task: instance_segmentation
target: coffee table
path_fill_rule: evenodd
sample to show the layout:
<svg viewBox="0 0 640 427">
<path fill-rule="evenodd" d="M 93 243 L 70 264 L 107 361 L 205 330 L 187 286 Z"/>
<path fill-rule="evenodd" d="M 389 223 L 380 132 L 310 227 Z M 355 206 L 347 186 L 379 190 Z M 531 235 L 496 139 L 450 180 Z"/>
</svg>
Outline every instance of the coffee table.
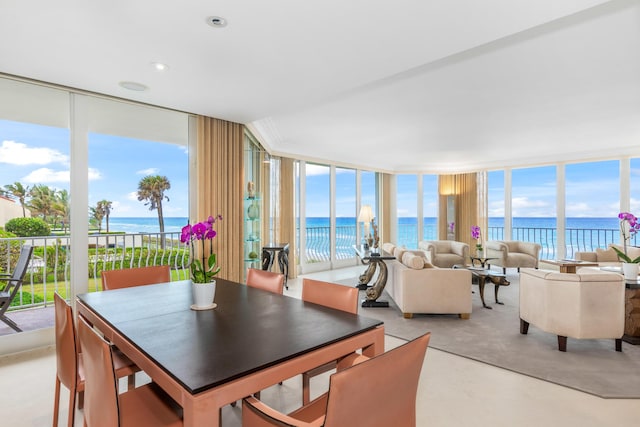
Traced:
<svg viewBox="0 0 640 427">
<path fill-rule="evenodd" d="M 458 264 L 453 266 L 453 268 L 463 268 L 471 271 L 472 277 L 479 287 L 480 297 L 484 308 L 489 309 L 493 309 L 485 303 L 484 294 L 484 287 L 487 282 L 493 283 L 495 286 L 494 291 L 496 304 L 504 305 L 498 299 L 499 286 L 509 286 L 510 282 L 506 280 L 506 275 L 501 273 L 497 273 L 487 269 L 466 265 Z"/>
<path fill-rule="evenodd" d="M 576 273 L 577 267 L 596 267 L 600 264 L 593 262 L 569 259 L 553 260 L 548 260 L 540 260 L 541 263 L 545 263 L 553 265 L 558 266 L 561 273 Z"/>
</svg>

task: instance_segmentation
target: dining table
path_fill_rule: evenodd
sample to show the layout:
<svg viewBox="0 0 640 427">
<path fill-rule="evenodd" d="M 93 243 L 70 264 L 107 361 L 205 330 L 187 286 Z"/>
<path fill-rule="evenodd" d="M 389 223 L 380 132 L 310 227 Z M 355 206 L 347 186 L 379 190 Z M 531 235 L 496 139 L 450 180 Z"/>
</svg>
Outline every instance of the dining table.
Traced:
<svg viewBox="0 0 640 427">
<path fill-rule="evenodd" d="M 222 407 L 285 380 L 358 350 L 371 358 L 384 352 L 384 324 L 380 321 L 303 301 L 297 298 L 272 293 L 223 279 L 216 279 L 215 308 L 207 310 L 192 310 L 192 283 L 188 280 L 81 294 L 77 296 L 77 311 L 135 363 L 157 384 L 182 407 L 185 427 L 220 426 Z"/>
</svg>

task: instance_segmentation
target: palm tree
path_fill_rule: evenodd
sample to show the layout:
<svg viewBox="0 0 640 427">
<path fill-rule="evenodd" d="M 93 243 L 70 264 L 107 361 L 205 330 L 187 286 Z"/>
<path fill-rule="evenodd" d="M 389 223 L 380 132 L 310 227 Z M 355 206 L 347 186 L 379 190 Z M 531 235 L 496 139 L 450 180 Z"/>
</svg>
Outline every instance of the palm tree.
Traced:
<svg viewBox="0 0 640 427">
<path fill-rule="evenodd" d="M 32 212 L 41 216 L 44 221 L 46 221 L 52 216 L 54 209 L 54 205 L 56 197 L 55 195 L 55 191 L 43 184 L 34 185 L 29 192 L 31 198 L 29 206 Z"/>
<path fill-rule="evenodd" d="M 104 199 L 97 203 L 97 208 L 101 211 L 103 215 L 106 219 L 106 232 L 108 235 L 109 231 L 109 219 L 110 213 L 112 209 L 112 202 Z"/>
<path fill-rule="evenodd" d="M 99 234 L 101 231 L 101 227 L 102 221 L 104 214 L 97 208 L 99 207 L 89 207 L 90 220 L 90 224 L 95 224 L 97 225 L 99 229 Z"/>
<path fill-rule="evenodd" d="M 70 220 L 70 214 L 69 195 L 68 190 L 64 189 L 56 192 L 56 199 L 54 205 L 54 210 L 57 216 L 61 218 L 62 223 L 63 233 L 66 233 L 67 226 L 69 226 Z"/>
<path fill-rule="evenodd" d="M 29 186 L 24 186 L 19 182 L 15 182 L 14 184 L 4 185 L 5 190 L 4 193 L 12 196 L 18 200 L 22 208 L 23 213 L 23 217 L 26 217 L 25 202 L 26 197 L 29 196 Z"/>
<path fill-rule="evenodd" d="M 140 180 L 138 187 L 137 197 L 139 201 L 146 201 L 145 205 L 149 205 L 149 210 L 153 210 L 157 209 L 158 213 L 159 225 L 160 232 L 164 233 L 164 223 L 162 205 L 163 198 L 169 201 L 168 197 L 164 195 L 165 191 L 171 188 L 170 182 L 166 176 L 151 175 L 143 178 Z"/>
</svg>

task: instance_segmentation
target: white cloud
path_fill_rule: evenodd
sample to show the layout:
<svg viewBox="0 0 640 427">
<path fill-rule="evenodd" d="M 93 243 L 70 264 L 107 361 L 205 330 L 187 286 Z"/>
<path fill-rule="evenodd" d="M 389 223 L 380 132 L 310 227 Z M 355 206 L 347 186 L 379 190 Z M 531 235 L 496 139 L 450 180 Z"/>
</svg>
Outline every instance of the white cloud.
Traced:
<svg viewBox="0 0 640 427">
<path fill-rule="evenodd" d="M 38 148 L 29 148 L 26 144 L 13 141 L 9 141 L 5 140 L 0 147 L 0 162 L 10 164 L 23 166 L 32 164 L 39 165 L 44 165 L 52 163 L 60 163 L 67 164 L 69 160 L 68 156 L 56 150 L 42 147 Z"/>
<path fill-rule="evenodd" d="M 22 179 L 27 183 L 39 184 L 46 183 L 50 183 L 59 182 L 70 183 L 70 171 L 67 170 L 63 171 L 57 171 L 47 168 L 40 168 L 33 171 Z"/>
<path fill-rule="evenodd" d="M 93 180 L 97 180 L 102 179 L 102 177 L 101 173 L 98 169 L 92 168 L 88 168 L 88 178 L 90 181 Z"/>
<path fill-rule="evenodd" d="M 310 164 L 306 164 L 305 167 L 306 176 L 327 175 L 329 174 L 330 170 L 329 166 L 325 166 Z"/>
<path fill-rule="evenodd" d="M 126 198 L 129 200 L 134 201 L 138 201 L 137 196 L 138 198 L 138 194 L 137 191 L 133 191 L 133 192 L 128 193 Z"/>
<path fill-rule="evenodd" d="M 159 169 L 157 168 L 148 168 L 146 169 L 140 170 L 136 172 L 136 174 L 148 176 L 146 175 L 155 175 L 159 173 Z"/>
<path fill-rule="evenodd" d="M 24 182 L 33 184 L 50 183 L 60 182 L 61 183 L 70 183 L 70 171 L 66 170 L 56 171 L 49 168 L 40 168 L 33 171 L 23 178 Z M 97 180 L 102 178 L 101 174 L 97 169 L 89 168 L 88 173 L 88 180 Z"/>
</svg>

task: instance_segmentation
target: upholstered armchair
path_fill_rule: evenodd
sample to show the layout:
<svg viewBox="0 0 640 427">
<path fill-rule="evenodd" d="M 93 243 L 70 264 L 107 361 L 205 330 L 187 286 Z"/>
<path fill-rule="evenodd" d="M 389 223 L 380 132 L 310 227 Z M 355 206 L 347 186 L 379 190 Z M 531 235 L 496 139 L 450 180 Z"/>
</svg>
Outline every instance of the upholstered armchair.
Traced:
<svg viewBox="0 0 640 427">
<path fill-rule="evenodd" d="M 495 258 L 486 262 L 490 266 L 495 265 L 503 268 L 503 273 L 506 273 L 506 268 L 517 268 L 519 272 L 521 268 L 538 268 L 541 246 L 540 244 L 532 242 L 512 241 L 487 241 L 485 245 L 486 250 L 485 254 L 487 258 Z"/>
<path fill-rule="evenodd" d="M 558 336 L 558 350 L 566 351 L 567 337 L 579 339 L 614 339 L 616 350 L 621 352 L 621 339 L 624 333 L 625 313 L 625 283 L 622 275 L 611 272 L 604 272 L 598 269 L 583 267 L 576 273 L 563 273 L 525 268 L 521 270 L 519 287 L 520 293 L 520 332 L 527 335 L 529 324 Z"/>
<path fill-rule="evenodd" d="M 428 261 L 435 266 L 442 268 L 450 268 L 457 264 L 467 264 L 469 257 L 469 245 L 462 242 L 447 240 L 438 240 L 436 241 L 423 241 L 419 243 L 419 249 L 426 253 Z"/>
</svg>

